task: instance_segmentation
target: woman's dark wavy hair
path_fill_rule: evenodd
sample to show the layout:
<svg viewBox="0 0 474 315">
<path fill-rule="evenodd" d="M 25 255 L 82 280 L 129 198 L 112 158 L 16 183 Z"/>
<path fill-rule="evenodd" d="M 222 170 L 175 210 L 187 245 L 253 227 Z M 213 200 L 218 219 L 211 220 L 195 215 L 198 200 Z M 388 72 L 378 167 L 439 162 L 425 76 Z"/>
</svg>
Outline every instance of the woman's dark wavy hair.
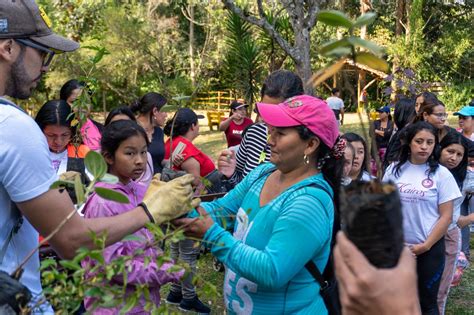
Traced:
<svg viewBox="0 0 474 315">
<path fill-rule="evenodd" d="M 445 106 L 441 101 L 436 98 L 431 97 L 429 98 L 424 100 L 423 104 L 420 107 L 416 117 L 415 118 L 413 122 L 415 122 L 424 121 L 424 117 L 423 114 L 426 113 L 430 115 L 434 112 L 434 107 L 439 106 Z"/>
<path fill-rule="evenodd" d="M 113 118 L 118 115 L 125 115 L 131 119 L 129 120 L 136 121 L 136 117 L 128 106 L 121 106 L 116 108 L 115 108 L 110 111 L 104 123 L 104 127 L 110 124 Z"/>
<path fill-rule="evenodd" d="M 187 123 L 189 122 L 181 122 L 177 120 L 175 121 L 174 117 L 172 118 L 167 120 L 167 121 L 163 129 L 164 134 L 168 136 L 173 138 L 177 136 L 181 136 L 185 135 L 192 126 L 197 124 L 198 122 L 197 120 L 193 122 Z M 174 121 L 173 135 L 171 132 L 173 122 Z"/>
<path fill-rule="evenodd" d="M 78 89 L 82 89 L 85 87 L 85 83 L 76 79 L 73 79 L 68 81 L 61 87 L 60 92 L 60 99 L 66 101 L 70 96 L 74 90 Z"/>
<path fill-rule="evenodd" d="M 420 109 L 425 105 L 429 104 L 436 103 L 438 100 L 437 96 L 433 93 L 431 92 L 425 91 L 423 92 L 422 92 L 415 97 L 415 101 L 421 96 L 423 97 L 423 101 L 421 105 L 420 104 Z"/>
<path fill-rule="evenodd" d="M 296 74 L 287 70 L 281 69 L 273 72 L 266 78 L 262 86 L 260 93 L 262 98 L 265 94 L 270 97 L 286 99 L 295 96 L 304 94 L 304 90 L 303 83 L 302 79 Z"/>
<path fill-rule="evenodd" d="M 342 135 L 342 138 L 346 139 L 346 141 L 350 143 L 355 142 L 360 142 L 363 144 L 364 150 L 364 159 L 359 173 L 357 177 L 357 179 L 361 179 L 364 171 L 367 171 L 367 161 L 369 161 L 369 153 L 366 141 L 359 135 L 355 133 L 349 132 Z"/>
<path fill-rule="evenodd" d="M 129 106 L 133 113 L 137 114 L 148 115 L 151 123 L 152 122 L 153 110 L 155 107 L 159 110 L 167 103 L 167 99 L 162 95 L 158 93 L 154 92 L 149 92 L 144 95 L 138 100 L 134 102 Z"/>
<path fill-rule="evenodd" d="M 42 131 L 49 125 L 58 125 L 63 126 L 69 128 L 74 135 L 75 132 L 75 128 L 71 126 L 72 120 L 74 119 L 74 115 L 71 115 L 71 108 L 68 103 L 64 100 L 50 100 L 43 105 L 38 112 L 35 119 L 36 122 Z"/>
<path fill-rule="evenodd" d="M 425 130 L 431 133 L 435 138 L 435 143 L 434 148 L 432 152 L 428 158 L 427 162 L 429 166 L 428 178 L 435 173 L 439 166 L 439 150 L 438 133 L 436 129 L 430 124 L 424 121 L 420 121 L 407 126 L 403 134 L 402 145 L 401 145 L 399 161 L 396 163 L 394 168 L 396 177 L 400 177 L 400 169 L 409 159 L 411 154 L 410 145 L 413 139 L 420 131 Z"/>
<path fill-rule="evenodd" d="M 462 134 L 458 132 L 453 129 L 451 129 L 440 142 L 439 147 L 440 145 L 440 155 L 441 157 L 442 150 L 449 146 L 453 144 L 459 144 L 464 148 L 464 152 L 463 157 L 461 161 L 458 166 L 450 170 L 456 181 L 460 189 L 462 188 L 462 184 L 466 176 L 467 170 L 469 150 L 469 140 L 465 138 Z"/>
<path fill-rule="evenodd" d="M 408 124 L 412 122 L 416 116 L 415 99 L 411 98 L 401 98 L 396 102 L 394 112 L 394 122 L 396 125 L 399 132 L 402 129 Z"/>
<path fill-rule="evenodd" d="M 102 134 L 101 143 L 101 150 L 104 157 L 108 155 L 111 157 L 114 157 L 115 153 L 122 142 L 131 137 L 139 135 L 143 136 L 148 146 L 149 143 L 147 135 L 144 129 L 134 121 L 130 120 L 119 120 L 111 123 L 105 127 Z"/>
</svg>

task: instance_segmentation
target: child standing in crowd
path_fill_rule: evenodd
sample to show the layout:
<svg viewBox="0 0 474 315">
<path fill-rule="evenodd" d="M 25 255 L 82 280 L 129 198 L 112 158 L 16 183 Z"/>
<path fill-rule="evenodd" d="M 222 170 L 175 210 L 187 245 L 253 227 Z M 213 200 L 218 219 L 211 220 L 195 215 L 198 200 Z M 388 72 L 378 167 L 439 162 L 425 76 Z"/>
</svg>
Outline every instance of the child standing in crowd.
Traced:
<svg viewBox="0 0 474 315">
<path fill-rule="evenodd" d="M 145 130 L 132 120 L 119 120 L 110 124 L 105 128 L 101 142 L 102 154 L 108 166 L 108 172 L 118 177 L 120 181 L 116 184 L 102 183 L 96 183 L 97 186 L 115 190 L 129 197 L 130 204 L 120 204 L 113 201 L 103 199 L 94 192 L 85 204 L 84 212 L 86 218 L 111 217 L 131 210 L 139 205 L 145 194 L 147 187 L 136 180 L 140 177 L 145 170 L 147 161 L 147 151 L 148 139 Z M 160 266 L 156 264 L 156 258 L 162 254 L 161 249 L 153 244 L 154 240 L 150 231 L 144 227 L 133 234 L 141 240 L 121 241 L 107 247 L 103 253 L 106 264 L 119 257 L 133 255 L 139 250 L 143 250 L 143 254 L 134 257 L 127 269 L 127 293 L 135 291 L 135 285 L 146 284 L 150 287 L 150 300 L 158 306 L 160 302 L 159 288 L 169 282 L 177 281 L 183 276 L 183 271 L 172 273 L 167 271 L 173 264 L 165 263 Z M 93 314 L 116 314 L 120 311 L 121 306 L 113 308 L 94 308 L 94 299 L 90 297 L 85 297 L 85 307 L 89 311 L 93 310 Z M 146 301 L 144 295 L 129 314 L 143 314 Z M 88 269 L 95 263 L 87 257 L 82 263 L 83 268 Z M 120 283 L 124 280 L 121 275 L 111 280 L 111 283 Z M 149 263 L 145 263 L 145 257 L 151 258 Z"/>
<path fill-rule="evenodd" d="M 466 106 L 459 110 L 460 111 L 454 113 L 453 115 L 458 116 L 459 122 L 459 126 L 460 128 L 456 130 L 460 132 L 464 135 L 467 139 L 474 140 L 474 123 L 473 119 L 474 113 L 474 107 L 472 106 Z"/>
<path fill-rule="evenodd" d="M 247 111 L 248 105 L 238 100 L 234 100 L 230 105 L 231 110 L 228 118 L 220 123 L 219 130 L 225 132 L 228 147 L 234 147 L 240 145 L 242 138 L 242 133 L 247 127 L 253 123 L 251 119 L 247 118 Z"/>
<path fill-rule="evenodd" d="M 353 180 L 371 181 L 371 175 L 367 172 L 367 166 L 368 156 L 367 145 L 365 141 L 362 137 L 357 134 L 349 132 L 350 133 L 345 133 L 342 137 L 349 143 L 353 146 L 355 153 L 351 170 L 349 176 Z"/>
<path fill-rule="evenodd" d="M 100 151 L 100 144 L 101 134 L 103 129 L 103 125 L 94 120 L 90 117 L 91 105 L 87 103 L 87 108 L 81 108 L 82 113 L 75 113 L 81 115 L 85 115 L 86 119 L 80 131 L 83 139 L 84 144 L 88 146 L 92 150 L 96 151 Z M 60 91 L 60 99 L 66 101 L 71 107 L 75 101 L 79 98 L 85 87 L 84 81 L 83 83 L 75 79 L 73 79 L 66 82 L 62 87 Z"/>
<path fill-rule="evenodd" d="M 438 314 L 437 297 L 445 260 L 445 245 L 444 236 L 452 219 L 453 209 L 453 201 L 462 196 L 452 174 L 443 166 L 438 163 L 435 149 L 438 144 L 437 130 L 430 124 L 426 122 L 419 122 L 408 126 L 402 144 L 399 162 L 393 163 L 386 170 L 384 181 L 392 181 L 397 184 L 402 205 L 404 237 L 405 241 L 409 246 L 413 254 L 417 256 L 418 289 L 422 314 Z"/>
<path fill-rule="evenodd" d="M 456 267 L 456 263 L 460 250 L 460 230 L 457 224 L 460 214 L 460 208 L 465 196 L 464 196 L 453 201 L 453 218 L 448 228 L 445 238 L 445 264 L 438 294 L 438 306 L 440 314 L 444 314 L 447 298 Z M 440 143 L 441 151 L 439 163 L 449 169 L 456 181 L 460 190 L 462 190 L 463 182 L 466 176 L 468 160 L 468 140 L 457 132 L 451 130 L 443 139 Z"/>
<path fill-rule="evenodd" d="M 72 127 L 71 123 L 75 116 L 71 114 L 71 108 L 64 100 L 53 100 L 47 102 L 41 107 L 36 116 L 35 120 L 38 125 L 45 136 L 48 144 L 52 165 L 58 175 L 60 175 L 68 171 L 73 171 L 80 174 L 82 183 L 88 184 L 89 180 L 84 161 L 86 155 L 90 149 L 85 145 L 78 143 L 72 143 L 72 140 L 75 135 L 76 128 Z M 68 192 L 75 204 L 77 201 L 74 189 L 67 188 Z"/>
</svg>

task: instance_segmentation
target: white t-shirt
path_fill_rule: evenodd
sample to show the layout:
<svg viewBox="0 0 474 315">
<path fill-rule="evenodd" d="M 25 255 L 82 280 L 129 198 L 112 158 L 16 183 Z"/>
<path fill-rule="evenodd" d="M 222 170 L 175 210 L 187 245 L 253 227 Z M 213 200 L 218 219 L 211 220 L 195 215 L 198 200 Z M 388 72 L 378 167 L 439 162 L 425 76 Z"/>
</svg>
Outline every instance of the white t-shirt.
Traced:
<svg viewBox="0 0 474 315">
<path fill-rule="evenodd" d="M 16 107 L 0 104 L 0 242 L 0 246 L 4 245 L 15 222 L 10 202 L 21 202 L 30 200 L 46 192 L 57 177 L 50 160 L 48 147 L 45 137 L 33 119 Z M 0 265 L 0 269 L 8 273 L 12 272 L 31 250 L 38 246 L 38 233 L 25 217 L 20 229 L 13 237 L 9 243 L 4 259 Z M 24 272 L 20 280 L 24 285 L 28 287 L 34 296 L 39 297 L 42 291 L 40 280 L 38 251 L 25 264 Z M 48 304 L 45 309 L 35 312 L 43 314 L 53 314 L 52 310 Z M 2 102 L 12 103 L 5 99 L 1 98 Z"/>
<path fill-rule="evenodd" d="M 392 181 L 397 184 L 400 196 L 402 206 L 404 234 L 406 242 L 410 244 L 419 244 L 424 242 L 432 231 L 440 216 L 438 206 L 444 203 L 461 197 L 461 193 L 453 176 L 448 169 L 440 165 L 434 174 L 428 178 L 428 172 L 429 168 L 427 164 L 415 165 L 407 161 L 400 169 L 399 177 L 395 177 L 394 162 L 388 167 L 383 178 L 384 181 Z"/>
<path fill-rule="evenodd" d="M 338 97 L 332 96 L 330 97 L 328 97 L 326 101 L 329 106 L 332 110 L 340 110 L 344 108 L 344 105 L 343 100 Z"/>
</svg>

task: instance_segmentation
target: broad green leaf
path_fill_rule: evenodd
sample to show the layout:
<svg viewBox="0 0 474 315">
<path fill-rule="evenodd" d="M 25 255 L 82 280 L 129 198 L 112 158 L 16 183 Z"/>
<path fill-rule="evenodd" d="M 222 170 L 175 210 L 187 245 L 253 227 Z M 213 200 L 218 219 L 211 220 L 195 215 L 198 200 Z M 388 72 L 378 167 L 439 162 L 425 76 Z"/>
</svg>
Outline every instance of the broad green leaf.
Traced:
<svg viewBox="0 0 474 315">
<path fill-rule="evenodd" d="M 47 259 L 45 259 L 41 261 L 41 269 L 43 270 L 51 266 L 56 267 L 57 265 L 57 264 L 56 260 L 49 258 Z"/>
<path fill-rule="evenodd" d="M 376 70 L 381 70 L 379 71 L 387 72 L 389 68 L 388 64 L 385 60 L 367 52 L 360 52 L 356 54 L 356 62 L 359 63 L 366 65 Z"/>
<path fill-rule="evenodd" d="M 352 49 L 349 47 L 341 47 L 332 50 L 324 55 L 328 57 L 333 57 L 337 58 L 346 57 L 352 54 Z"/>
<path fill-rule="evenodd" d="M 317 18 L 318 20 L 319 21 L 332 26 L 340 26 L 349 29 L 353 26 L 353 22 L 343 13 L 339 11 L 333 10 L 324 10 L 319 13 Z"/>
<path fill-rule="evenodd" d="M 84 294 L 85 296 L 90 297 L 99 297 L 103 295 L 103 294 L 102 290 L 98 287 L 94 287 L 87 289 Z"/>
<path fill-rule="evenodd" d="M 55 189 L 67 186 L 74 186 L 74 182 L 70 181 L 58 180 L 51 184 L 50 189 Z"/>
<path fill-rule="evenodd" d="M 76 262 L 64 260 L 61 260 L 59 263 L 64 267 L 67 269 L 72 270 L 80 270 L 81 268 L 81 266 Z"/>
<path fill-rule="evenodd" d="M 315 74 L 313 76 L 310 80 L 310 83 L 315 87 L 316 87 L 327 79 L 331 77 L 336 73 L 343 67 L 345 59 L 340 59 L 340 60 L 333 64 L 319 71 Z"/>
<path fill-rule="evenodd" d="M 100 154 L 96 152 L 91 150 L 87 154 L 85 158 L 85 165 L 88 171 L 93 175 L 95 179 L 101 179 L 102 175 L 103 177 L 107 170 L 107 165 L 104 159 Z"/>
<path fill-rule="evenodd" d="M 352 36 L 347 38 L 348 42 L 353 45 L 356 46 L 362 47 L 367 49 L 371 52 L 377 55 L 382 55 L 384 51 L 383 47 L 378 46 L 376 43 L 362 39 L 362 38 L 354 36 Z"/>
<path fill-rule="evenodd" d="M 100 178 L 101 183 L 102 182 L 113 184 L 118 183 L 119 180 L 117 176 L 107 173 Z"/>
<path fill-rule="evenodd" d="M 119 203 L 123 203 L 125 204 L 130 203 L 128 197 L 121 193 L 113 190 L 101 187 L 95 187 L 94 189 L 97 194 L 101 197 L 105 199 L 115 201 Z"/>
<path fill-rule="evenodd" d="M 132 234 L 133 235 L 128 235 L 124 237 L 121 241 L 143 241 L 143 238 L 137 236 Z"/>
<path fill-rule="evenodd" d="M 172 99 L 179 102 L 182 101 L 187 101 L 191 99 L 191 96 L 181 95 L 180 96 L 172 97 Z"/>
<path fill-rule="evenodd" d="M 374 22 L 377 16 L 378 15 L 374 12 L 368 12 L 358 17 L 355 22 L 353 26 L 354 27 L 360 27 L 366 25 L 368 25 Z"/>
<path fill-rule="evenodd" d="M 82 205 L 85 201 L 85 194 L 84 187 L 82 183 L 81 178 L 79 174 L 78 173 L 75 177 L 74 186 L 76 196 L 78 205 Z"/>
<path fill-rule="evenodd" d="M 179 108 L 179 106 L 174 104 L 167 104 L 160 108 L 160 111 L 165 112 L 173 112 L 178 110 Z"/>
<path fill-rule="evenodd" d="M 322 45 L 319 50 L 321 54 L 325 55 L 338 48 L 350 47 L 351 46 L 347 39 L 348 38 L 344 38 L 339 40 L 329 42 Z"/>
<path fill-rule="evenodd" d="M 124 307 L 120 310 L 120 314 L 125 314 L 131 311 L 133 307 L 135 307 L 137 304 L 137 300 L 138 302 L 137 296 L 134 294 L 133 294 L 127 298 L 127 301 Z"/>
</svg>

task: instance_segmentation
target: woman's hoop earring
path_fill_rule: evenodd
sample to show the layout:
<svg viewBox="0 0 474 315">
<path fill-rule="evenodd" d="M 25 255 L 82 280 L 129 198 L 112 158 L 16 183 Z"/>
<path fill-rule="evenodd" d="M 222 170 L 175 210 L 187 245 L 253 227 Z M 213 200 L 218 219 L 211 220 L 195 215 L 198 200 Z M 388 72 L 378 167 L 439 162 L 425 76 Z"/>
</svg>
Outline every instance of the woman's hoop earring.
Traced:
<svg viewBox="0 0 474 315">
<path fill-rule="evenodd" d="M 309 157 L 305 154 L 303 158 L 303 160 L 305 164 L 309 164 L 310 162 Z"/>
</svg>

